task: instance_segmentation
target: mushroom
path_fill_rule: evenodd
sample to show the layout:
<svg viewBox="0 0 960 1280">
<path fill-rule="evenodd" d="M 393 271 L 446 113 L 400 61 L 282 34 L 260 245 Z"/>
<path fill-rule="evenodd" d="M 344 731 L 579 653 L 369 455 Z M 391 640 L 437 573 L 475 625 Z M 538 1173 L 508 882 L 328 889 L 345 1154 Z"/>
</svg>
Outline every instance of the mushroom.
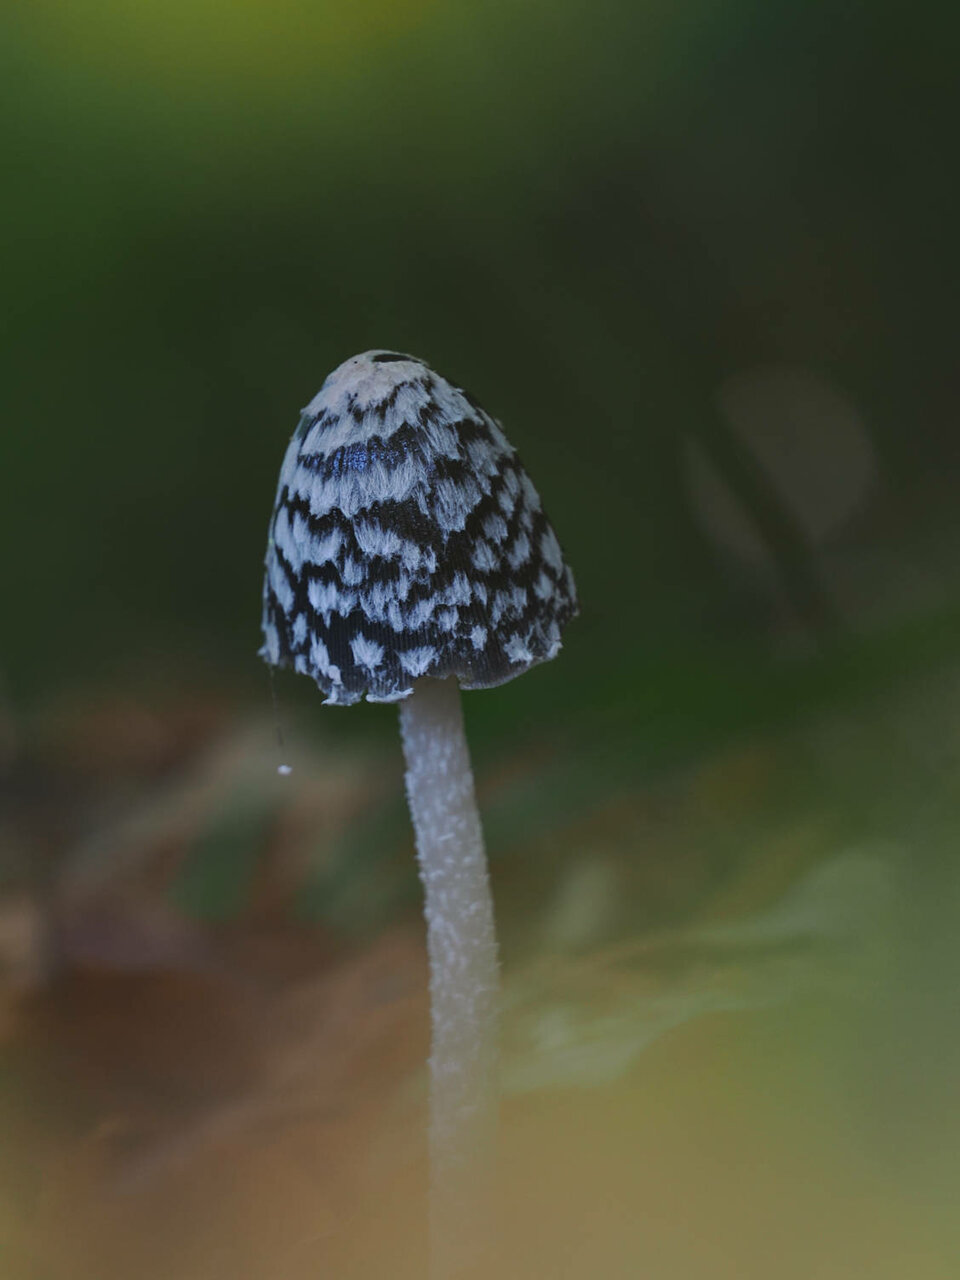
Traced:
<svg viewBox="0 0 960 1280">
<path fill-rule="evenodd" d="M 496 1052 L 499 978 L 492 898 L 458 691 L 498 686 L 559 652 L 562 626 L 578 612 L 574 580 L 533 486 L 498 424 L 468 395 L 410 355 L 376 349 L 350 358 L 333 371 L 303 413 L 282 464 L 266 557 L 262 658 L 313 677 L 329 706 L 360 702 L 399 702 L 408 798 L 425 896 L 432 1019 L 430 1126 L 432 1270 L 437 1278 L 461 1274 L 487 1242 L 485 1187 L 490 1177 L 496 1118 Z"/>
</svg>

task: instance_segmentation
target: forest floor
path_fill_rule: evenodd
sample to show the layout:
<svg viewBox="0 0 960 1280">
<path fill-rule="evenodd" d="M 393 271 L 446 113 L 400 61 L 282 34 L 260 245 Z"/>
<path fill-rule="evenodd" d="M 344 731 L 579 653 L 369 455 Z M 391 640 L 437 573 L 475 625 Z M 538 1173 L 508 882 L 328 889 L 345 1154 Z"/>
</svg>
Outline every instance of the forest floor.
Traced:
<svg viewBox="0 0 960 1280">
<path fill-rule="evenodd" d="M 958 1255 L 955 1082 L 960 1036 L 949 1017 L 958 967 L 950 927 L 957 878 L 946 871 L 959 821 L 954 793 L 960 681 L 949 670 L 850 712 L 832 710 L 790 730 L 749 734 L 673 769 L 612 776 L 604 768 L 553 828 L 539 820 L 572 765 L 564 750 L 520 751 L 480 770 L 480 797 L 492 816 L 494 883 L 504 931 L 503 1120 L 499 1187 L 503 1244 L 497 1277 L 787 1280 L 955 1276 Z M 399 764 L 371 742 L 296 741 L 293 777 L 277 779 L 269 730 L 222 703 L 86 699 L 59 706 L 7 738 L 10 796 L 3 827 L 8 887 L 0 905 L 0 1114 L 0 1274 L 4 1280 L 299 1280 L 421 1277 L 425 1271 L 426 970 L 415 873 L 399 793 Z"/>
</svg>

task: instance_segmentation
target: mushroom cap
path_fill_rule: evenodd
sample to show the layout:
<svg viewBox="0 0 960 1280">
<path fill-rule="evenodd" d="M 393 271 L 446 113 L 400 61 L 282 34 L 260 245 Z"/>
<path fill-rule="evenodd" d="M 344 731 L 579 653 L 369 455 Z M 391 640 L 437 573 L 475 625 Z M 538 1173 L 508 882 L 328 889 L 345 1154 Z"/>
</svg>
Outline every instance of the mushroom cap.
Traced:
<svg viewBox="0 0 960 1280">
<path fill-rule="evenodd" d="M 574 580 L 536 491 L 498 424 L 463 390 L 450 384 L 417 358 L 388 351 L 370 351 L 350 358 L 333 371 L 303 413 L 282 464 L 265 563 L 262 658 L 312 676 L 330 704 L 399 700 L 411 693 L 417 678 L 456 676 L 463 689 L 493 687 L 556 655 L 561 646 L 561 629 L 578 610 Z"/>
</svg>

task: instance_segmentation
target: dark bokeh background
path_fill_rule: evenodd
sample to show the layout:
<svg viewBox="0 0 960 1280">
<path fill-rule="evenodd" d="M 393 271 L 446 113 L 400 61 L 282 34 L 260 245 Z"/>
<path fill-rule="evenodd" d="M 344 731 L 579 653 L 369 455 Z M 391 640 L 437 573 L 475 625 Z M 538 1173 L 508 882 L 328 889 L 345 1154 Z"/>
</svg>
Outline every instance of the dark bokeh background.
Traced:
<svg viewBox="0 0 960 1280">
<path fill-rule="evenodd" d="M 145 942 L 141 926 L 78 923 L 76 900 L 125 879 L 185 918 L 220 923 L 270 915 L 275 939 L 306 918 L 333 952 L 417 913 L 391 708 L 326 712 L 305 680 L 277 683 L 303 791 L 276 793 L 269 693 L 257 653 L 261 562 L 279 462 L 299 409 L 341 359 L 372 346 L 414 352 L 469 389 L 502 421 L 538 486 L 576 572 L 584 608 L 558 660 L 503 689 L 468 699 L 508 965 L 552 949 L 576 956 L 709 921 L 760 917 L 741 934 L 701 934 L 667 965 L 671 1026 L 707 1008 L 751 1008 L 738 963 L 690 965 L 690 954 L 833 935 L 836 913 L 897 901 L 897 925 L 880 946 L 889 967 L 870 1015 L 808 1015 L 798 1070 L 826 1134 L 811 1163 L 834 1160 L 834 1131 L 851 1132 L 835 1196 L 851 1195 L 871 1222 L 916 1187 L 925 1212 L 958 1184 L 942 1155 L 942 1133 L 957 1135 L 954 928 L 960 824 L 960 552 L 957 407 L 956 15 L 940 4 L 758 2 L 331 0 L 35 0 L 6 7 L 0 53 L 3 315 L 0 507 L 5 590 L 0 647 L 1 879 L 12 901 L 62 900 L 57 947 L 123 967 Z M 817 1254 L 777 1272 L 732 1231 L 726 1254 L 737 1276 L 952 1275 L 936 1224 L 916 1218 L 926 1262 L 913 1253 L 914 1221 L 904 1209 L 899 1234 L 865 1263 L 856 1250 L 871 1229 L 833 1223 L 835 1271 Z M 726 1065 L 737 1099 L 782 1079 L 783 1064 L 769 1044 Z M 763 956 L 760 1004 L 806 986 Z M 709 1265 L 666 1247 L 663 1275 L 687 1280 Z M 635 1061 L 622 1008 L 609 1056 Z M 19 952 L 30 986 L 56 968 Z M 625 1228 L 622 1272 L 635 1275 L 638 1246 Z M 788 1165 L 801 1138 L 792 1131 L 772 1138 Z M 798 1218 L 760 1230 L 805 1239 Z M 615 980 L 582 1000 L 597 1016 Z M 768 1157 L 757 1131 L 753 1181 Z M 678 1154 L 677 1183 L 699 1185 Z M 875 1170 L 892 1180 L 871 1200 Z"/>
<path fill-rule="evenodd" d="M 542 677 L 556 696 L 599 664 L 632 692 L 678 644 L 753 646 L 768 619 L 731 606 L 731 587 L 694 517 L 684 474 L 684 440 L 717 432 L 717 393 L 724 379 L 770 363 L 808 370 L 853 401 L 875 452 L 882 496 L 847 537 L 862 545 L 922 546 L 952 514 L 946 477 L 956 461 L 955 203 L 952 199 L 952 22 L 935 6 L 862 5 L 577 3 L 456 5 L 418 0 L 331 5 L 39 3 L 8 12 L 3 58 L 5 312 L 3 474 L 7 679 L 18 696 L 110 671 L 136 657 L 157 665 L 197 655 L 244 681 L 255 649 L 263 536 L 281 451 L 300 406 L 345 355 L 379 344 L 417 352 L 476 392 L 505 423 L 543 492 L 578 572 L 585 608 L 563 668 Z"/>
</svg>

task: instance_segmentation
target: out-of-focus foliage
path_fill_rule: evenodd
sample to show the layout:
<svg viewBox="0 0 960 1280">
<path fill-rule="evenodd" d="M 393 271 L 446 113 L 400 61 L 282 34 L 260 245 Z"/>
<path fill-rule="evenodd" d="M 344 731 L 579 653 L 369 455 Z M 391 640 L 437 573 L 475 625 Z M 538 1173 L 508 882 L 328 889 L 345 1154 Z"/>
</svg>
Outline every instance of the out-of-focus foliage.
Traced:
<svg viewBox="0 0 960 1280">
<path fill-rule="evenodd" d="M 276 467 L 298 409 L 342 356 L 379 343 L 416 351 L 473 389 L 502 417 L 532 471 L 577 568 L 586 610 L 560 667 L 539 677 L 555 700 L 601 665 L 620 688 L 647 684 L 676 647 L 738 650 L 751 627 L 741 608 L 731 637 L 729 593 L 690 509 L 683 445 L 715 432 L 723 380 L 772 363 L 811 371 L 849 399 L 866 424 L 887 498 L 845 533 L 855 548 L 924 543 L 944 507 L 929 499 L 954 451 L 950 263 L 956 260 L 947 163 L 952 78 L 946 13 L 922 6 L 906 32 L 896 6 L 581 3 L 456 5 L 436 0 L 261 4 L 41 3 L 9 10 L 4 21 L 1 127 L 8 161 L 2 245 L 6 308 L 2 474 L 8 612 L 3 651 L 11 687 L 32 692 L 126 663 L 177 664 L 193 656 L 243 678 L 256 645 L 259 566 Z"/>
</svg>

